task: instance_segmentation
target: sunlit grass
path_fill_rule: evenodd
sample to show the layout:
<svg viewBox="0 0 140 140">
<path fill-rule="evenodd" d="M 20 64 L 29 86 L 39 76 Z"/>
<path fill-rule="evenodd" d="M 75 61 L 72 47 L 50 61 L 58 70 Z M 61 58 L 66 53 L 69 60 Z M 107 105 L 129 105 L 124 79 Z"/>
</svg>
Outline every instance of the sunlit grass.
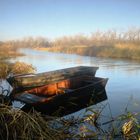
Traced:
<svg viewBox="0 0 140 140">
<path fill-rule="evenodd" d="M 86 139 L 90 138 L 95 139 L 119 139 L 136 140 L 140 138 L 140 124 L 137 118 L 140 114 L 136 113 L 127 112 L 116 117 L 114 117 L 110 116 L 110 111 L 107 116 L 104 115 L 103 110 L 104 110 L 106 105 L 101 105 L 100 108 L 87 108 L 84 113 L 83 111 L 83 115 L 82 117 L 78 116 L 77 117 L 71 116 L 64 118 L 57 118 L 44 115 L 42 115 L 38 112 L 34 111 L 27 113 L 24 112 L 20 110 L 13 109 L 9 106 L 3 105 L 5 104 L 0 104 L 0 138 L 1 140 L 10 139 L 10 140 L 19 139 L 29 140 L 34 139 L 38 139 L 45 140 L 43 139 L 51 140 L 74 139 Z M 102 118 L 108 118 L 108 120 L 109 121 L 103 122 Z"/>
<path fill-rule="evenodd" d="M 0 79 L 5 78 L 8 74 L 8 69 L 9 71 L 8 65 L 8 63 L 7 65 L 5 61 L 5 63 L 1 61 L 0 62 Z"/>
<path fill-rule="evenodd" d="M 81 34 L 70 36 L 66 36 L 54 39 L 55 40 L 49 40 L 46 38 L 39 37 L 37 38 L 30 37 L 22 40 L 2 42 L 0 44 L 0 59 L 4 57 L 6 58 L 13 57 L 17 55 L 19 55 L 16 51 L 20 48 L 29 48 L 46 51 L 60 52 L 67 53 L 73 53 L 81 55 L 95 56 L 104 57 L 119 58 L 136 59 L 140 59 L 140 28 L 130 28 L 130 29 L 122 31 L 116 30 L 111 29 L 107 31 L 99 31 L 93 32 L 89 35 L 88 36 Z"/>
<path fill-rule="evenodd" d="M 23 62 L 18 62 L 18 61 L 13 64 L 11 64 L 5 61 L 0 61 L 0 78 L 3 79 L 7 77 L 9 73 L 16 74 L 34 73 L 36 71 L 35 66 L 34 68 L 31 64 L 27 64 Z"/>
<path fill-rule="evenodd" d="M 33 73 L 36 71 L 35 67 L 34 67 L 30 64 L 29 64 L 22 62 L 17 62 L 19 61 L 15 62 L 11 68 L 11 72 L 14 74 L 20 74 Z"/>
<path fill-rule="evenodd" d="M 57 47 L 58 46 L 50 48 L 49 48 L 45 50 L 53 52 L 58 52 L 72 54 L 76 54 L 88 56 L 106 57 L 114 58 L 118 58 L 135 59 L 140 59 L 140 47 L 138 45 L 126 43 L 121 43 L 123 44 L 114 44 L 111 46 L 107 46 L 103 44 L 100 46 L 98 46 L 94 45 L 93 47 L 85 46 L 87 47 L 83 46 L 85 47 L 78 46 L 72 47 L 59 47 L 61 46 Z"/>
<path fill-rule="evenodd" d="M 20 110 L 15 110 L 8 106 L 2 105 L 1 103 L 0 108 L 0 138 L 1 140 L 10 139 L 10 140 L 21 139 L 27 140 L 38 139 L 42 140 L 45 139 L 50 140 L 61 139 L 58 137 L 62 137 L 63 136 L 59 135 L 59 131 L 52 128 L 48 126 L 48 121 L 45 120 L 45 118 L 41 117 L 40 113 L 35 112 L 31 114 L 32 113 L 28 113 L 28 114 Z M 46 118 L 47 120 L 47 115 Z"/>
<path fill-rule="evenodd" d="M 63 37 L 59 38 L 52 42 L 51 47 L 48 47 L 47 51 L 58 52 L 68 53 L 73 54 L 86 55 L 91 56 L 104 57 L 117 58 L 136 59 L 140 59 L 140 46 L 139 29 L 129 29 L 123 32 L 120 32 L 116 30 L 109 30 L 104 32 L 100 31 L 94 32 L 89 36 L 82 35 L 68 36 Z"/>
</svg>

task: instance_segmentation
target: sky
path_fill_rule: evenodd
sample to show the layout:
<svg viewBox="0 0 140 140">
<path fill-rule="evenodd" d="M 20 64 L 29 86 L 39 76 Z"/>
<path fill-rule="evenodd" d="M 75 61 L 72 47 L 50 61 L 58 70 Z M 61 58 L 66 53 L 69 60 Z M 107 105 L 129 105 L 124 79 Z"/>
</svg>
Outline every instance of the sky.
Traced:
<svg viewBox="0 0 140 140">
<path fill-rule="evenodd" d="M 66 35 L 66 36 L 79 34 L 80 33 L 87 35 L 93 32 L 98 30 L 119 29 L 124 29 L 132 27 L 140 27 L 140 0 L 0 0 L 0 40 L 3 41 L 17 39 L 21 39 L 28 36 L 39 37 L 39 36 L 46 37 L 52 39 Z"/>
</svg>

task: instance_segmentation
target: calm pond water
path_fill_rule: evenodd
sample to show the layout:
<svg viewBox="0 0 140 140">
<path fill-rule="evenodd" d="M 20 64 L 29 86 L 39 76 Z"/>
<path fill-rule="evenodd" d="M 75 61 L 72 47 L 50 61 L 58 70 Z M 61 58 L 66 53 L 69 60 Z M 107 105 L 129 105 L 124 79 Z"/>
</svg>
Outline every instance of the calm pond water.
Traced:
<svg viewBox="0 0 140 140">
<path fill-rule="evenodd" d="M 26 62 L 31 64 L 37 68 L 37 73 L 40 72 L 50 71 L 53 70 L 65 68 L 73 66 L 77 66 L 81 65 L 86 66 L 95 66 L 99 67 L 99 70 L 97 70 L 96 76 L 101 77 L 109 78 L 106 88 L 108 99 L 105 103 L 108 102 L 110 105 L 113 115 L 116 115 L 122 113 L 127 105 L 128 103 L 128 109 L 131 111 L 140 111 L 140 62 L 133 61 L 127 60 L 119 60 L 115 59 L 101 58 L 85 56 L 74 55 L 70 54 L 56 53 L 47 52 L 28 49 L 19 50 L 27 55 L 20 57 L 19 57 L 15 59 L 12 59 L 12 61 L 21 61 Z"/>
</svg>

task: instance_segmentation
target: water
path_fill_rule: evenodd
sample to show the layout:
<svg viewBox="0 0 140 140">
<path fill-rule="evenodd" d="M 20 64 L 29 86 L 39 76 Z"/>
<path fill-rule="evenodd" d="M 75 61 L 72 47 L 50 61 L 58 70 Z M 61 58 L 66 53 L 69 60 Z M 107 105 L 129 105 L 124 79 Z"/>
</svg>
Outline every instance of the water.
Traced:
<svg viewBox="0 0 140 140">
<path fill-rule="evenodd" d="M 128 106 L 128 110 L 135 112 L 136 111 L 140 111 L 140 107 L 139 109 L 140 103 L 140 62 L 133 61 L 127 60 L 121 60 L 105 58 L 101 58 L 85 56 L 74 55 L 70 54 L 56 53 L 47 52 L 28 49 L 21 49 L 20 51 L 26 54 L 25 56 L 19 57 L 15 59 L 12 59 L 12 61 L 22 61 L 31 64 L 37 68 L 37 72 L 43 72 L 48 71 L 65 68 L 69 67 L 82 65 L 85 66 L 95 66 L 99 67 L 99 70 L 97 70 L 96 76 L 100 77 L 109 78 L 106 88 L 108 99 L 106 102 L 110 103 L 112 113 L 116 115 L 121 113 L 124 112 L 125 107 Z"/>
</svg>

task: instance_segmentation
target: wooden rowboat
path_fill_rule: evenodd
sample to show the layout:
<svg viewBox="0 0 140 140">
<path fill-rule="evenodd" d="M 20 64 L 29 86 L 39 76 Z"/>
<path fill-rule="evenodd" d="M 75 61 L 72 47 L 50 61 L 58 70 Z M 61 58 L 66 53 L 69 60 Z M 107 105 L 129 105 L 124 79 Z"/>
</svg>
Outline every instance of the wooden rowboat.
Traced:
<svg viewBox="0 0 140 140">
<path fill-rule="evenodd" d="M 11 77 L 7 78 L 7 81 L 11 84 L 14 89 L 12 94 L 18 93 L 19 92 L 24 91 L 28 89 L 31 89 L 38 86 L 42 86 L 47 84 L 51 84 L 52 83 L 61 81 L 65 79 L 72 78 L 72 77 L 84 75 L 95 76 L 96 70 L 97 72 L 98 67 L 81 66 L 76 66 L 78 67 L 74 67 L 62 69 L 53 71 L 47 72 L 36 74 L 29 74 L 15 75 Z"/>
<path fill-rule="evenodd" d="M 45 85 L 32 88 L 21 93 L 14 94 L 13 98 L 14 100 L 23 102 L 25 105 L 22 109 L 22 110 L 27 111 L 31 110 L 33 108 L 43 114 L 45 114 L 53 116 L 63 116 L 72 113 L 89 106 L 100 102 L 107 99 L 107 96 L 105 91 L 105 87 L 108 79 L 91 76 L 83 74 L 84 75 L 79 76 L 79 75 L 68 78 L 60 81 L 60 80 Z"/>
<path fill-rule="evenodd" d="M 12 99 L 15 103 L 17 101 L 24 103 L 23 107 L 21 109 L 28 112 L 29 111 L 33 108 L 43 114 L 45 114 L 53 116 L 63 116 L 72 113 L 89 106 L 100 102 L 108 98 L 107 97 L 105 90 L 105 86 L 107 82 L 108 79 L 95 77 L 95 74 L 98 68 L 99 67 L 78 66 L 79 67 L 75 67 L 58 70 L 54 71 L 41 73 L 37 74 L 29 74 L 15 75 L 11 77 L 7 78 L 7 80 L 13 88 L 13 89 L 12 93 L 11 91 L 8 98 Z"/>
</svg>

